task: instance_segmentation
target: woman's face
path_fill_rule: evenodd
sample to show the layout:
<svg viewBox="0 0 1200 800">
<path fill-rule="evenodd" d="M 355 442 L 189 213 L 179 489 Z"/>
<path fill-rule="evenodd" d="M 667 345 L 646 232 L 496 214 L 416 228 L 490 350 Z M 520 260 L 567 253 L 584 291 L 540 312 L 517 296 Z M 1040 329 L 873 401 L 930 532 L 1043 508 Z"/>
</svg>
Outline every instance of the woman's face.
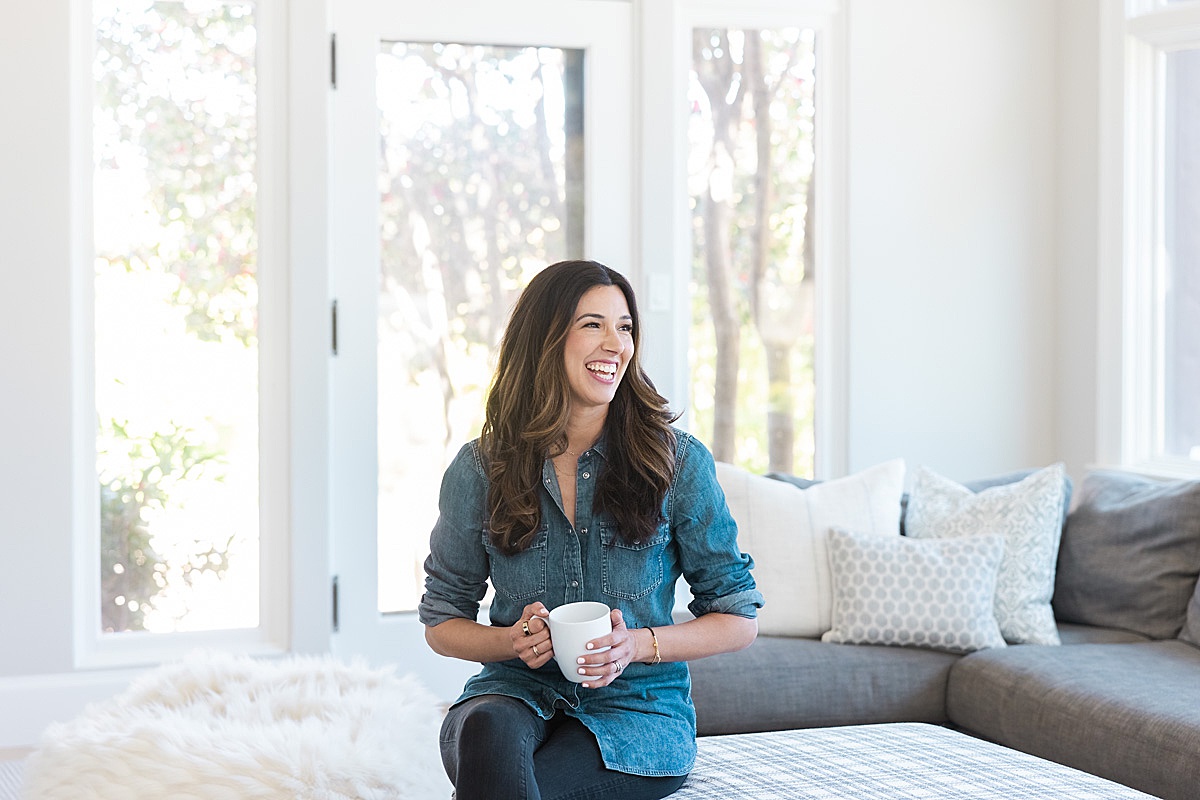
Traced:
<svg viewBox="0 0 1200 800">
<path fill-rule="evenodd" d="M 633 338 L 633 321 L 623 292 L 617 286 L 596 286 L 586 292 L 579 301 L 566 338 L 564 350 L 565 366 L 574 409 L 578 410 L 608 405 L 613 399 L 634 351 Z"/>
</svg>

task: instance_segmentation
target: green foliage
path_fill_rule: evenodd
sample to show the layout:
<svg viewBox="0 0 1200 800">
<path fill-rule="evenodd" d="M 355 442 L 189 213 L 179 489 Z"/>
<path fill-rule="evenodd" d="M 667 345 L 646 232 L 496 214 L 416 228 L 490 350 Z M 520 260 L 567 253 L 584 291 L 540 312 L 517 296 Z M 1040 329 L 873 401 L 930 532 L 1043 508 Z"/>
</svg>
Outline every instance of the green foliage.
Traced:
<svg viewBox="0 0 1200 800">
<path fill-rule="evenodd" d="M 187 333 L 202 341 L 252 348 L 257 345 L 256 122 L 256 32 L 251 3 L 146 2 L 96 10 L 93 71 L 94 159 L 98 176 L 115 176 L 121 192 L 122 231 L 98 230 L 97 257 L 124 270 L 170 276 L 173 281 L 168 300 L 183 309 Z M 182 511 L 177 491 L 184 481 L 221 479 L 211 471 L 221 454 L 196 442 L 196 431 L 179 425 L 145 435 L 132 435 L 129 423 L 112 420 L 98 431 L 101 530 L 102 626 L 105 631 L 142 630 L 168 589 L 192 583 L 200 574 L 225 575 L 229 543 L 199 542 L 179 556 L 180 543 L 156 541 L 153 521 Z M 99 208 L 115 200 L 98 194 L 95 201 Z"/>
<path fill-rule="evenodd" d="M 174 301 L 189 309 L 188 328 L 202 340 L 236 340 L 248 345 L 255 342 L 257 318 L 257 237 L 255 228 L 256 110 L 255 29 L 249 5 L 214 3 L 195 8 L 182 2 L 156 2 L 143 11 L 121 12 L 96 20 L 95 90 L 96 162 L 99 169 L 137 165 L 145 174 L 148 207 L 156 214 L 159 232 L 147 241 L 134 243 L 128 252 L 98 255 L 120 259 L 131 269 L 150 269 L 175 275 Z"/>
<path fill-rule="evenodd" d="M 119 455 L 117 460 L 125 469 L 100 476 L 101 518 L 102 629 L 109 632 L 144 630 L 146 614 L 154 609 L 155 599 L 168 585 L 169 564 L 155 549 L 149 522 L 154 513 L 168 510 L 171 490 L 182 482 L 193 478 L 218 461 L 218 453 L 188 441 L 192 431 L 175 426 L 168 430 L 141 437 L 129 435 L 126 424 L 112 420 L 99 438 L 117 452 L 103 452 L 101 456 Z M 224 575 L 229 540 L 220 546 L 196 544 L 190 557 L 181 566 L 183 580 L 190 583 L 201 571 Z"/>
</svg>

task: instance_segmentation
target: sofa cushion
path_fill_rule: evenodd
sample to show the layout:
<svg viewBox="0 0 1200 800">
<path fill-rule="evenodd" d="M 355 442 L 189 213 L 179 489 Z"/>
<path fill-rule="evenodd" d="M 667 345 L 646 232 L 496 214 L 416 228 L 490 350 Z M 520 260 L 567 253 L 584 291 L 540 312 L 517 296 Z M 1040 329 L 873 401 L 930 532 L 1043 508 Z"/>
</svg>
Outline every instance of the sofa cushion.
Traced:
<svg viewBox="0 0 1200 800">
<path fill-rule="evenodd" d="M 1200 646 L 1200 584 L 1199 582 L 1188 605 L 1185 626 L 1180 635 L 1181 639 L 1195 645 Z"/>
<path fill-rule="evenodd" d="M 999 535 L 940 540 L 918 540 L 902 537 L 878 537 L 835 529 L 829 533 L 829 549 L 834 593 L 831 629 L 822 636 L 824 642 L 920 646 L 960 653 L 1005 645 L 993 611 L 998 570 L 1004 554 L 1004 541 Z"/>
<path fill-rule="evenodd" d="M 1129 630 L 1157 639 L 1176 638 L 1183 629 L 1200 570 L 1200 481 L 1165 481 L 1117 471 L 1095 471 L 1085 476 L 1080 490 L 1078 506 L 1069 514 L 1060 549 L 1053 605 L 1057 617 L 1064 621 Z M 1200 638 L 1200 631 L 1191 631 L 1191 635 Z"/>
<path fill-rule="evenodd" d="M 996 742 L 1114 780 L 1168 800 L 1194 800 L 1200 781 L 1200 715 L 1200 650 L 1181 641 L 1158 641 L 1132 644 L 1082 644 L 1056 648 L 1020 647 L 983 651 L 962 658 L 951 671 L 947 696 L 947 713 L 954 724 Z"/>
<path fill-rule="evenodd" d="M 899 537 L 900 501 L 904 478 L 904 461 L 896 459 L 839 479 L 827 481 L 803 490 L 789 483 L 770 479 L 724 463 L 717 463 L 717 474 L 731 513 L 738 525 L 739 546 L 755 558 L 755 581 L 766 600 L 758 615 L 759 632 L 766 634 L 818 637 L 830 627 L 832 589 L 826 539 L 827 531 L 838 525 L 875 535 Z"/>
<path fill-rule="evenodd" d="M 760 636 L 749 648 L 689 662 L 699 734 L 706 735 L 901 721 L 945 723 L 945 684 L 951 667 L 960 656 L 926 649 L 832 644 L 804 638 Z"/>
<path fill-rule="evenodd" d="M 1153 641 L 1148 637 L 1129 631 L 1113 628 L 1104 628 L 1071 623 L 1059 622 L 1057 626 L 1061 642 L 1065 645 L 1074 644 L 1107 643 L 1111 644 L 1145 642 Z"/>
<path fill-rule="evenodd" d="M 914 538 L 950 538 L 998 535 L 1004 538 L 1005 550 L 996 587 L 995 615 L 1005 639 L 1011 643 L 1058 644 L 1059 640 L 1051 605 L 1064 502 L 1064 466 L 1060 463 L 1042 469 L 1017 482 L 984 489 L 977 493 L 924 467 L 917 467 L 907 511 L 906 534 Z"/>
</svg>

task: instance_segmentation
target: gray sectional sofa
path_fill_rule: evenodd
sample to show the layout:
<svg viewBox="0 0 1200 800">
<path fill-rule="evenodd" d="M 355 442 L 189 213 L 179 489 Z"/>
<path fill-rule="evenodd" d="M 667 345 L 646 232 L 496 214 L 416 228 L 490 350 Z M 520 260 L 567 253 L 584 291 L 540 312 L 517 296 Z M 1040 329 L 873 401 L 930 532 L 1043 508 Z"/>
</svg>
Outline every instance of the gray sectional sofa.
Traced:
<svg viewBox="0 0 1200 800">
<path fill-rule="evenodd" d="M 762 635 L 749 649 L 692 662 L 693 693 L 700 735 L 906 721 L 936 723 L 1104 777 L 1168 800 L 1200 799 L 1200 586 L 1200 481 L 1160 481 L 1124 473 L 1094 472 L 1085 477 L 1075 507 L 1064 517 L 1052 601 L 1062 645 L 1019 644 L 959 654 L 921 647 L 830 643 L 814 638 Z M 1013 478 L 967 484 L 975 491 Z"/>
</svg>

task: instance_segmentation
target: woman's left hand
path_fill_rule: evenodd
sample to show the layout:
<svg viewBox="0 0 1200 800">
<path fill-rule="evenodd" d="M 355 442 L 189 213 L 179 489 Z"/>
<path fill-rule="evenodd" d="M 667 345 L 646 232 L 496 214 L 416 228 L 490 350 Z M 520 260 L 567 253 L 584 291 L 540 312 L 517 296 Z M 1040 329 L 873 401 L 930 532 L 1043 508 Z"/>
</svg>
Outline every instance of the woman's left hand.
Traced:
<svg viewBox="0 0 1200 800">
<path fill-rule="evenodd" d="M 579 665 L 586 681 L 581 685 L 586 688 L 596 688 L 609 685 L 620 676 L 625 668 L 636 657 L 637 647 L 633 632 L 626 628 L 620 609 L 613 609 L 610 613 L 613 630 L 611 634 L 591 641 L 594 649 L 598 650 L 606 646 L 610 648 L 606 651 L 588 654 L 579 659 Z"/>
</svg>

